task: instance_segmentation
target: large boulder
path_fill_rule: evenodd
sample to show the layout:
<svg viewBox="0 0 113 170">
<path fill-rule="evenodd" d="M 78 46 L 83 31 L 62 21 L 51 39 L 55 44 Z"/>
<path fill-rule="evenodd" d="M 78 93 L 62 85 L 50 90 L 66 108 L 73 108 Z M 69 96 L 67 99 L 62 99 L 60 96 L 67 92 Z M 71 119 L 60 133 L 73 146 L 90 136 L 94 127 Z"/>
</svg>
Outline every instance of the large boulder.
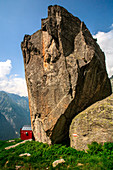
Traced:
<svg viewBox="0 0 113 170">
<path fill-rule="evenodd" d="M 73 120 L 70 127 L 70 136 L 71 146 L 79 150 L 84 150 L 88 149 L 87 144 L 90 144 L 95 141 L 99 143 L 109 142 L 113 142 L 113 93 L 111 96 L 106 98 L 101 101 L 97 102 L 89 107 L 85 110 L 76 116 Z"/>
<path fill-rule="evenodd" d="M 112 90 L 112 94 L 113 92 L 113 74 L 110 79 Z"/>
<path fill-rule="evenodd" d="M 38 31 L 32 35 L 25 35 L 23 42 L 21 44 L 24 60 L 25 74 L 28 90 L 29 103 L 31 119 L 31 123 L 35 139 L 36 140 L 42 142 L 46 142 L 50 144 L 57 143 L 62 143 L 67 140 L 69 140 L 69 127 L 74 116 L 96 101 L 100 100 L 111 94 L 111 87 L 109 79 L 106 70 L 104 53 L 102 51 L 96 41 L 92 36 L 84 23 L 80 21 L 77 17 L 75 17 L 62 7 L 56 5 L 54 6 L 48 6 L 48 18 L 42 20 L 42 28 Z"/>
</svg>

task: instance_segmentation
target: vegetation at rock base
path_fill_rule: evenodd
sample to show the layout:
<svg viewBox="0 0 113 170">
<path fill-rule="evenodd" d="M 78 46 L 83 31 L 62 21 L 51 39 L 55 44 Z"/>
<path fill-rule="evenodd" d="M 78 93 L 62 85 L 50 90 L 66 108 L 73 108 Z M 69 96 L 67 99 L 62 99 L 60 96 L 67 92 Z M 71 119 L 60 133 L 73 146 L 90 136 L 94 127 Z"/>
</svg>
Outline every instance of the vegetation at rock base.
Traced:
<svg viewBox="0 0 113 170">
<path fill-rule="evenodd" d="M 89 150 L 88 148 L 87 152 L 83 151 L 77 151 L 77 150 L 70 147 L 67 147 L 60 144 L 57 144 L 49 146 L 48 144 L 45 144 L 33 141 L 27 141 L 27 142 L 16 147 L 5 151 L 5 147 L 12 145 L 21 141 L 20 139 L 16 139 L 15 142 L 1 141 L 0 142 L 0 169 L 6 170 L 4 169 L 11 170 L 16 169 L 16 166 L 20 166 L 20 169 L 30 170 L 41 169 L 51 169 L 49 170 L 56 169 L 78 169 L 76 170 L 83 169 L 89 169 L 93 170 L 97 169 L 99 170 L 103 169 L 108 170 L 113 169 L 113 143 L 104 143 L 104 145 L 99 144 L 95 142 L 94 142 L 90 145 L 88 145 Z M 56 160 L 61 159 L 62 157 L 65 161 L 66 162 L 62 164 L 58 164 L 55 168 L 53 168 L 52 163 Z M 26 156 L 20 157 L 19 155 L 23 153 L 28 153 L 32 155 L 28 157 Z"/>
</svg>

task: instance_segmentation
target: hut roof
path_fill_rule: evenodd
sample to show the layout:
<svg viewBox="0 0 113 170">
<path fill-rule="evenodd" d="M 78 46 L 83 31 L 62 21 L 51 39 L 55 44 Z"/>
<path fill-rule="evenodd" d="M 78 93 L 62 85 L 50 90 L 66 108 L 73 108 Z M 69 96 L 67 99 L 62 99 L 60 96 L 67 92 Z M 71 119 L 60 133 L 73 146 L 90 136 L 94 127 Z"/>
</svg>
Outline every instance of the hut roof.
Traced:
<svg viewBox="0 0 113 170">
<path fill-rule="evenodd" d="M 22 128 L 22 130 L 32 130 L 31 126 L 29 125 L 24 125 Z"/>
</svg>

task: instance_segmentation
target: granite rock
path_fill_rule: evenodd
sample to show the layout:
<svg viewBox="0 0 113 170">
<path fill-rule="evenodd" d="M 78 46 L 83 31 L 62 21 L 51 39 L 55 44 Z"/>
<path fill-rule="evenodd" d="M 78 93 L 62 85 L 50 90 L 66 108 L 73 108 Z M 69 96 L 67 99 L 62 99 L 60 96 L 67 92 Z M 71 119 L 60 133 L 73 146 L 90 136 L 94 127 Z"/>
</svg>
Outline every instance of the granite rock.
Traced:
<svg viewBox="0 0 113 170">
<path fill-rule="evenodd" d="M 75 17 L 62 7 L 56 5 L 54 6 L 48 6 L 48 18 L 42 19 L 42 23 L 41 30 L 37 31 L 32 35 L 25 35 L 24 39 L 21 45 L 24 60 L 25 74 L 27 84 L 29 101 L 30 113 L 31 119 L 31 123 L 34 135 L 36 141 L 45 142 L 50 144 L 67 142 L 65 140 L 69 141 L 69 127 L 73 118 L 80 112 L 93 103 L 97 101 L 102 99 L 111 94 L 111 87 L 109 79 L 106 70 L 104 53 L 102 51 L 96 41 L 92 36 L 84 23 L 80 21 L 77 17 Z"/>
<path fill-rule="evenodd" d="M 88 149 L 87 143 L 88 144 L 90 144 L 95 141 L 99 143 L 109 142 L 113 142 L 113 93 L 112 95 L 101 101 L 97 102 L 89 107 L 85 110 L 76 116 L 73 120 L 70 127 L 70 139 L 71 147 L 72 147 L 78 150 L 84 150 Z M 74 135 L 75 134 L 77 135 Z"/>
</svg>

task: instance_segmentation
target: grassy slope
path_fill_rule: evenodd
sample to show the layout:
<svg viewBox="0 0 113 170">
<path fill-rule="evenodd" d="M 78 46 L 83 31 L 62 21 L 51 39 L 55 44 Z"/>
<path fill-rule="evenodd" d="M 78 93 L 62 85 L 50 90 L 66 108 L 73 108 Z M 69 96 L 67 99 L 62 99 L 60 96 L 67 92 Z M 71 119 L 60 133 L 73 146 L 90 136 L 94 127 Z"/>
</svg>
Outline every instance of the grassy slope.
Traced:
<svg viewBox="0 0 113 170">
<path fill-rule="evenodd" d="M 28 169 L 32 170 L 39 169 L 71 169 L 78 169 L 76 170 L 83 169 L 92 169 L 90 170 L 99 169 L 113 169 L 113 143 L 105 143 L 104 146 L 100 145 L 101 144 L 94 143 L 91 145 L 89 145 L 89 149 L 87 153 L 83 151 L 78 151 L 70 147 L 68 147 L 60 145 L 54 145 L 50 146 L 47 144 L 40 143 L 35 141 L 27 142 L 9 150 L 5 150 L 4 148 L 9 145 L 14 144 L 21 141 L 17 138 L 16 142 L 10 143 L 5 142 L 7 141 L 0 141 L 0 169 L 11 169 L 11 170 L 15 169 L 16 165 L 22 165 L 21 169 L 27 170 Z M 60 164 L 55 168 L 52 167 L 52 164 L 55 160 L 63 158 L 66 162 L 64 164 Z M 24 157 L 19 157 L 20 153 L 21 155 L 23 153 L 30 153 L 31 155 L 30 157 L 22 156 Z"/>
</svg>

